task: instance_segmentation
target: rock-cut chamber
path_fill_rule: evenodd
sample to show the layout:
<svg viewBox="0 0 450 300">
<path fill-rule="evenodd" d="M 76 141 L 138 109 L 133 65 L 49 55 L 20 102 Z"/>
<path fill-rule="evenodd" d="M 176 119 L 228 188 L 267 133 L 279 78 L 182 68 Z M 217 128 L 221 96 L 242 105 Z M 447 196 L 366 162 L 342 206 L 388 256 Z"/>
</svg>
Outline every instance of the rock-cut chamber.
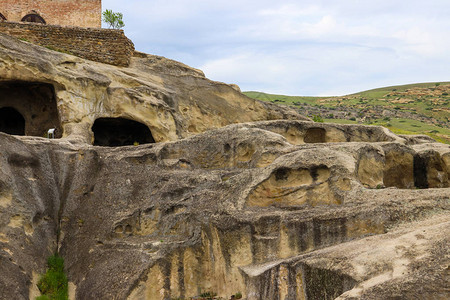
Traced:
<svg viewBox="0 0 450 300">
<path fill-rule="evenodd" d="M 17 135 L 25 135 L 25 120 L 19 112 L 13 108 L 9 107 L 0 108 L 0 131 L 8 134 Z"/>
<path fill-rule="evenodd" d="M 49 129 L 56 128 L 56 137 L 61 137 L 62 133 L 53 85 L 42 83 L 25 82 L 15 81 L 13 82 L 0 82 L 0 131 L 9 134 L 35 136 L 45 137 Z"/>
<path fill-rule="evenodd" d="M 92 130 L 94 134 L 94 145 L 101 146 L 108 146 L 113 147 L 130 145 L 154 143 L 155 141 L 149 128 L 145 125 L 139 122 L 123 118 L 99 118 L 93 123 Z"/>
</svg>

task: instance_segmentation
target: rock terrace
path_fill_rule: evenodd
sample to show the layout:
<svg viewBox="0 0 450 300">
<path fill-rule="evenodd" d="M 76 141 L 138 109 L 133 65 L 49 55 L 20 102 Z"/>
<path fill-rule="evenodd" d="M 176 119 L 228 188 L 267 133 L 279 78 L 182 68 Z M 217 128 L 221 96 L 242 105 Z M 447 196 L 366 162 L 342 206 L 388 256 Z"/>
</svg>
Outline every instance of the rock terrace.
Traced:
<svg viewBox="0 0 450 300">
<path fill-rule="evenodd" d="M 39 295 L 36 284 L 48 256 L 57 251 L 64 257 L 72 299 L 184 299 L 212 291 L 227 300 L 240 291 L 244 299 L 448 299 L 448 267 L 450 147 L 423 136 L 397 136 L 383 127 L 315 123 L 290 110 L 247 98 L 234 86 L 210 81 L 199 71 L 161 57 L 141 54 L 134 57 L 129 68 L 124 68 L 90 62 L 0 35 L 0 88 L 19 96 L 18 104 L 2 93 L 0 107 L 13 107 L 25 118 L 24 136 L 0 133 L 0 289 L 4 298 L 29 299 Z M 37 112 L 27 95 L 40 90 L 56 108 L 45 113 L 58 115 L 61 139 L 45 139 L 39 130 L 47 129 L 43 115 L 31 116 Z M 151 133 L 140 133 L 140 127 L 133 122 L 143 125 Z M 17 84 L 28 87 L 14 93 Z M 118 128 L 114 136 L 107 128 Z"/>
</svg>

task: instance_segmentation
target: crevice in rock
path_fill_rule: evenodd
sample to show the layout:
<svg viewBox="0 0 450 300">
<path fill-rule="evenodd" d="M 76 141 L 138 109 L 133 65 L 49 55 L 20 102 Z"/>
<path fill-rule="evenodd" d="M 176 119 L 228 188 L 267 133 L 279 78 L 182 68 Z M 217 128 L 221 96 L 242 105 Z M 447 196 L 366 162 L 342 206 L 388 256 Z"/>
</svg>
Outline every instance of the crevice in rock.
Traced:
<svg viewBox="0 0 450 300">
<path fill-rule="evenodd" d="M 419 155 L 415 155 L 414 158 L 414 183 L 416 187 L 421 189 L 425 189 L 429 187 L 427 177 L 427 164 L 425 158 Z"/>
</svg>

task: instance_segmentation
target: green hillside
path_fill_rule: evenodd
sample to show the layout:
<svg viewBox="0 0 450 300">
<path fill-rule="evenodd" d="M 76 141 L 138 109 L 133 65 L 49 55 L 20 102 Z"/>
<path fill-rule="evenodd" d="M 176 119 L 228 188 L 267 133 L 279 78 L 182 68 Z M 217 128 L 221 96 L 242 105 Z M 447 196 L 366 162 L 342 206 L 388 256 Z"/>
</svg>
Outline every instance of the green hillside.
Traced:
<svg viewBox="0 0 450 300">
<path fill-rule="evenodd" d="M 303 114 L 330 122 L 339 123 L 359 123 L 371 125 L 382 125 L 399 134 L 426 134 L 441 142 L 450 143 L 450 82 L 422 83 L 379 88 L 344 96 L 328 97 L 311 97 L 278 95 L 252 91 L 243 93 L 252 98 L 279 104 L 294 106 Z"/>
</svg>

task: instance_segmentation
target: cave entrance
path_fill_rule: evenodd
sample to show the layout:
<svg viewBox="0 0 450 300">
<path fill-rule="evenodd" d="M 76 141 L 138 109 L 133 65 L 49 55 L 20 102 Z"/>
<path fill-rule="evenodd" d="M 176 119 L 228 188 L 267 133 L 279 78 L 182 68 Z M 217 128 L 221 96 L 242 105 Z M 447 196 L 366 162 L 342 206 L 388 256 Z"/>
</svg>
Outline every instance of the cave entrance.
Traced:
<svg viewBox="0 0 450 300">
<path fill-rule="evenodd" d="M 46 137 L 49 129 L 56 128 L 55 137 L 59 138 L 62 134 L 54 89 L 51 84 L 16 81 L 0 81 L 0 107 L 2 114 L 0 117 L 1 131 L 11 134 L 16 134 L 32 136 Z"/>
<path fill-rule="evenodd" d="M 40 15 L 36 14 L 29 14 L 25 16 L 20 20 L 23 22 L 28 22 L 37 23 L 46 24 L 46 22 Z"/>
<path fill-rule="evenodd" d="M 139 122 L 123 118 L 99 118 L 93 123 L 92 130 L 94 134 L 94 145 L 101 146 L 108 146 L 112 147 L 140 144 L 146 144 L 155 142 L 150 130 L 147 126 Z"/>
<path fill-rule="evenodd" d="M 352 289 L 356 286 L 357 282 L 353 278 L 349 276 L 344 274 L 340 274 L 332 270 L 326 269 L 322 269 L 311 267 L 307 265 L 303 265 L 303 272 L 305 285 L 305 289 L 306 299 L 316 299 L 331 300 L 336 298 L 343 294 L 343 293 Z"/>
<path fill-rule="evenodd" d="M 9 107 L 5 107 L 0 109 L 0 131 L 8 134 L 17 135 L 25 135 L 25 120 L 23 116 L 19 112 L 13 108 Z"/>
<path fill-rule="evenodd" d="M 325 143 L 326 141 L 326 130 L 322 128 L 309 128 L 306 132 L 304 139 L 304 142 L 307 143 Z"/>
<path fill-rule="evenodd" d="M 424 157 L 423 157 L 419 155 L 415 155 L 414 158 L 413 168 L 414 178 L 414 183 L 417 188 L 422 189 L 426 189 L 430 186 L 428 186 L 427 169 L 427 162 Z"/>
<path fill-rule="evenodd" d="M 425 152 L 414 155 L 414 182 L 416 187 L 421 189 L 432 188 L 448 188 L 450 184 L 449 177 L 450 173 L 448 169 L 447 165 L 445 161 L 438 152 L 431 150 Z"/>
</svg>

